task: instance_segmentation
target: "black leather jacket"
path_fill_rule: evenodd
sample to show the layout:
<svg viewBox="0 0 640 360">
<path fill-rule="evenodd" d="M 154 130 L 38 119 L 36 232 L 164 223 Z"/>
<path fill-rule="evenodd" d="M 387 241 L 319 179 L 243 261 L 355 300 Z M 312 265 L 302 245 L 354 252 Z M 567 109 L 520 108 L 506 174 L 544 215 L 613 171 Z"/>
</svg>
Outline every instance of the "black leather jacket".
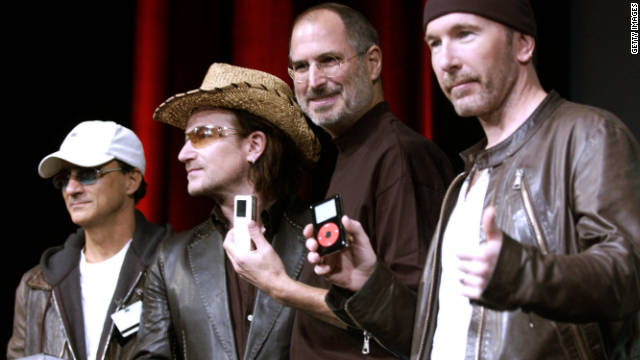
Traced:
<svg viewBox="0 0 640 360">
<path fill-rule="evenodd" d="M 79 266 L 80 252 L 84 245 L 84 233 L 81 228 L 76 233 L 69 236 L 64 245 L 46 250 L 41 259 L 41 263 L 24 274 L 16 293 L 13 333 L 8 345 L 7 358 L 12 359 L 42 353 L 65 359 L 86 359 L 84 331 L 84 320 L 82 311 Z M 115 327 L 109 315 L 120 309 L 141 300 L 143 291 L 147 266 L 151 263 L 157 244 L 172 232 L 168 226 L 162 227 L 147 222 L 141 212 L 136 212 L 136 226 L 132 241 L 124 260 L 114 295 L 107 314 L 97 356 L 98 359 L 125 359 L 130 357 L 136 338 L 136 334 L 123 338 Z"/>
<path fill-rule="evenodd" d="M 191 230 L 172 237 L 160 245 L 156 262 L 152 266 L 146 288 L 136 359 L 238 359 L 227 293 L 223 242 L 225 234 L 219 232 L 209 219 Z M 245 352 L 245 359 L 288 359 L 290 339 L 294 310 L 278 303 L 258 289 Z M 289 276 L 294 279 L 299 278 L 306 253 L 302 229 L 310 220 L 308 211 L 300 212 L 300 207 L 289 207 L 282 216 L 272 241 L 273 249 L 279 254 Z"/>
<path fill-rule="evenodd" d="M 502 229 L 504 240 L 498 262 L 480 302 L 474 302 L 466 359 L 635 359 L 640 357 L 640 147 L 628 130 L 614 115 L 600 109 L 567 102 L 552 92 L 525 123 L 506 140 L 486 151 L 484 141 L 463 153 L 468 168 L 451 185 L 444 200 L 438 225 L 431 246 L 418 295 L 411 350 L 411 359 L 429 359 L 438 312 L 438 290 L 441 272 L 440 251 L 443 233 L 465 177 L 473 170 L 489 168 L 490 182 L 485 198 L 485 206 L 496 206 L 496 224 Z M 384 267 L 379 266 L 364 287 L 350 301 L 351 310 L 374 334 L 378 333 L 390 346 L 407 350 L 406 326 L 412 319 L 398 320 L 399 311 L 415 304 L 415 295 L 399 286 L 394 286 L 394 280 Z M 367 311 L 366 294 L 375 294 L 376 311 Z"/>
</svg>

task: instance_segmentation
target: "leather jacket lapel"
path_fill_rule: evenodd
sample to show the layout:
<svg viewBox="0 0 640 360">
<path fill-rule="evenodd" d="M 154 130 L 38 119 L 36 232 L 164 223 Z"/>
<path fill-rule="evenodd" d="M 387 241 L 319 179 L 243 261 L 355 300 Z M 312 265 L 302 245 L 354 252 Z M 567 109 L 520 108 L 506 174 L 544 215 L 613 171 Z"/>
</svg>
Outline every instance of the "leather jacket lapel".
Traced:
<svg viewBox="0 0 640 360">
<path fill-rule="evenodd" d="M 205 309 L 208 318 L 216 336 L 228 358 L 237 359 L 233 330 L 231 325 L 230 308 L 228 301 L 224 261 L 224 250 L 222 246 L 223 239 L 220 233 L 216 231 L 212 225 L 197 234 L 194 240 L 188 247 L 188 254 L 190 265 L 194 280 L 198 288 L 199 297 Z"/>
<path fill-rule="evenodd" d="M 271 298 L 262 291 L 258 290 L 253 314 L 255 319 L 251 324 L 247 342 L 247 349 L 245 353 L 245 359 L 255 359 L 259 353 L 277 321 L 278 317 L 282 313 L 283 306 Z M 280 230 L 274 237 L 272 245 L 276 253 L 280 255 L 286 271 L 289 276 L 294 279 L 298 278 L 304 263 L 304 239 L 302 236 L 302 228 L 297 231 L 290 226 L 287 226 L 288 218 L 284 215 L 281 221 Z"/>
</svg>

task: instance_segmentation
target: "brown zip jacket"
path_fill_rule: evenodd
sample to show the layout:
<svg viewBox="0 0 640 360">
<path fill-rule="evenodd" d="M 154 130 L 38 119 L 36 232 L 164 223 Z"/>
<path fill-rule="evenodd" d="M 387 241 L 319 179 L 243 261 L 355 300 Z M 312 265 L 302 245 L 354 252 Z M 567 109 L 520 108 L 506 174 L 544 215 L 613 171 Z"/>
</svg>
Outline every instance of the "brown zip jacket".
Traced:
<svg viewBox="0 0 640 360">
<path fill-rule="evenodd" d="M 398 285 L 386 269 L 380 265 L 360 291 L 344 302 L 352 315 L 381 342 L 407 356 L 411 341 L 411 359 L 429 359 L 436 325 L 441 268 L 441 243 L 446 225 L 465 177 L 474 170 L 489 169 L 490 182 L 485 199 L 485 206 L 496 206 L 496 224 L 503 231 L 504 241 L 495 270 L 480 301 L 474 302 L 466 349 L 466 359 L 640 359 L 640 147 L 627 128 L 612 114 L 603 110 L 565 101 L 553 91 L 522 126 L 501 143 L 487 150 L 483 141 L 462 154 L 467 168 L 451 185 L 444 200 L 438 225 L 431 245 L 416 302 L 415 294 Z M 401 317 L 406 309 L 415 304 L 415 319 Z M 413 328 L 413 336 L 407 336 L 407 327 Z"/>
</svg>

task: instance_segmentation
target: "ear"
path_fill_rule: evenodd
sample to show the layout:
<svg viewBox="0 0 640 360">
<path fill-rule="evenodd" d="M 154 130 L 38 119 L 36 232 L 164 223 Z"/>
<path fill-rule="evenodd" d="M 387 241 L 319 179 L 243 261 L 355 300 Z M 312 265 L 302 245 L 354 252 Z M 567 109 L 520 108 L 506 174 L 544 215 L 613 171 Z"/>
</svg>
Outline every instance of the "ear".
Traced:
<svg viewBox="0 0 640 360">
<path fill-rule="evenodd" d="M 134 169 L 134 170 L 124 174 L 126 178 L 126 189 L 127 195 L 132 196 L 138 189 L 143 179 L 143 175 L 142 174 L 138 169 Z"/>
<path fill-rule="evenodd" d="M 532 59 L 535 47 L 535 39 L 533 36 L 519 32 L 514 32 L 514 51 L 516 51 L 516 57 L 520 63 L 524 64 L 528 64 Z"/>
<path fill-rule="evenodd" d="M 246 137 L 245 142 L 246 154 L 246 160 L 251 163 L 255 163 L 263 153 L 266 147 L 267 142 L 266 135 L 261 131 L 254 131 Z"/>
<path fill-rule="evenodd" d="M 376 45 L 372 45 L 366 52 L 363 56 L 368 73 L 371 81 L 375 81 L 379 78 L 381 74 L 382 64 L 382 53 L 380 47 Z"/>
</svg>

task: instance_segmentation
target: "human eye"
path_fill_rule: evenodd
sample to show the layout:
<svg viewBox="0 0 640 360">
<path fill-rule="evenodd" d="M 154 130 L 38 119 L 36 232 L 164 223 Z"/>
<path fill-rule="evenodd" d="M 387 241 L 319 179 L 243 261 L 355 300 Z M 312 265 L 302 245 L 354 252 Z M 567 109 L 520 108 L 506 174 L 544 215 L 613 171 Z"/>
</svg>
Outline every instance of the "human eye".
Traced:
<svg viewBox="0 0 640 360">
<path fill-rule="evenodd" d="M 428 37 L 426 40 L 427 45 L 431 51 L 433 51 L 438 47 L 441 45 L 441 40 L 437 38 Z"/>
<path fill-rule="evenodd" d="M 304 62 L 297 62 L 292 64 L 292 70 L 296 73 L 305 73 L 308 69 L 309 66 L 308 63 Z"/>
<path fill-rule="evenodd" d="M 218 128 L 215 128 L 207 126 L 205 127 L 199 127 L 195 129 L 195 135 L 199 140 L 205 139 L 212 136 L 213 132 L 214 128 L 217 132 Z"/>
<path fill-rule="evenodd" d="M 78 181 L 83 182 L 92 181 L 96 179 L 97 177 L 98 169 L 92 168 L 79 168 L 76 172 L 75 177 Z"/>
<path fill-rule="evenodd" d="M 476 33 L 477 32 L 472 29 L 466 28 L 462 28 L 458 30 L 456 34 L 456 38 L 462 40 L 468 40 L 472 39 L 475 35 Z"/>
<path fill-rule="evenodd" d="M 332 68 L 338 66 L 340 62 L 340 58 L 339 58 L 335 56 L 324 56 L 318 60 L 318 66 L 324 69 Z"/>
</svg>

